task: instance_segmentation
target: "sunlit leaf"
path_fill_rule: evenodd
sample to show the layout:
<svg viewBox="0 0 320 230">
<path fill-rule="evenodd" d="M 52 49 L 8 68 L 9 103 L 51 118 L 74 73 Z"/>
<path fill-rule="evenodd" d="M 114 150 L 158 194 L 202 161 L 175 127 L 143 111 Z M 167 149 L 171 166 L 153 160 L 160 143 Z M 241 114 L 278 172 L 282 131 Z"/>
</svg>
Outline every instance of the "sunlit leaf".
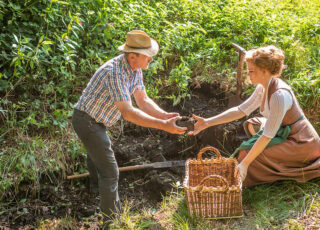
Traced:
<svg viewBox="0 0 320 230">
<path fill-rule="evenodd" d="M 43 40 L 44 38 L 44 35 L 42 35 L 39 40 L 39 43 L 40 45 Z"/>
<path fill-rule="evenodd" d="M 54 44 L 53 41 L 43 41 L 42 44 L 46 45 L 47 44 Z"/>
<path fill-rule="evenodd" d="M 15 34 L 13 34 L 14 37 L 17 43 L 19 43 L 19 40 Z"/>
</svg>

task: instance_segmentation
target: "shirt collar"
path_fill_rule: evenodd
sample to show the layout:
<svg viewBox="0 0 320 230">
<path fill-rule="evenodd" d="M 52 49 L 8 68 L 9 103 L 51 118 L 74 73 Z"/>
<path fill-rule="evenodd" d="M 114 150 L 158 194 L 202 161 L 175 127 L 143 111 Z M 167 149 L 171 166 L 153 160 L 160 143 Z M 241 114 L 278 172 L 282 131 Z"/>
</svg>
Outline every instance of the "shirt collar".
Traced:
<svg viewBox="0 0 320 230">
<path fill-rule="evenodd" d="M 121 62 L 123 65 L 123 66 L 128 74 L 130 75 L 130 77 L 135 75 L 135 73 L 133 72 L 131 67 L 129 63 L 124 54 L 122 54 L 121 61 Z"/>
<path fill-rule="evenodd" d="M 268 92 L 270 84 L 274 77 L 271 77 L 268 83 L 267 90 L 266 88 L 267 92 L 267 96 L 268 94 Z"/>
</svg>

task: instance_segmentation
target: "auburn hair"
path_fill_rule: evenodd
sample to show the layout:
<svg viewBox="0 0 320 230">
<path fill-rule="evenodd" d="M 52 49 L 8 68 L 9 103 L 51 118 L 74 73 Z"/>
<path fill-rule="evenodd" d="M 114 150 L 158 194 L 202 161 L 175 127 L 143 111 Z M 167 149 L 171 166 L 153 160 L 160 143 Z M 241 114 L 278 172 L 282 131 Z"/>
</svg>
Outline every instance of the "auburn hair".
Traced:
<svg viewBox="0 0 320 230">
<path fill-rule="evenodd" d="M 284 62 L 285 56 L 283 51 L 275 46 L 271 45 L 263 47 L 249 50 L 246 54 L 245 58 L 246 62 L 250 62 L 254 64 L 258 67 L 262 69 L 268 70 L 271 74 L 275 76 L 279 76 L 281 75 L 284 64 Z"/>
</svg>

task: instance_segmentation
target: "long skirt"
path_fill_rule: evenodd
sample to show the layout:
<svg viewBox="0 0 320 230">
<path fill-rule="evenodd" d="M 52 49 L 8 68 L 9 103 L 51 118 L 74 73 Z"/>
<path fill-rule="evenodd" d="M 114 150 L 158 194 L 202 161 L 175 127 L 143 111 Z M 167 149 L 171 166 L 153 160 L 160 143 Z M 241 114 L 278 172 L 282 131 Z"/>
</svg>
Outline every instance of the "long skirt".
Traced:
<svg viewBox="0 0 320 230">
<path fill-rule="evenodd" d="M 262 152 L 258 156 L 249 166 L 246 179 L 243 183 L 244 186 L 250 186 L 272 182 L 280 180 L 295 180 L 299 182 L 304 182 L 320 176 L 320 138 L 316 131 L 308 120 L 305 118 L 291 125 L 291 131 L 287 140 L 279 144 L 267 148 Z M 247 124 L 251 122 L 256 130 L 263 127 L 265 123 L 265 118 L 256 117 L 248 120 L 244 123 L 244 127 L 248 136 Z M 238 161 L 241 162 L 250 150 L 241 150 L 239 153 Z"/>
</svg>

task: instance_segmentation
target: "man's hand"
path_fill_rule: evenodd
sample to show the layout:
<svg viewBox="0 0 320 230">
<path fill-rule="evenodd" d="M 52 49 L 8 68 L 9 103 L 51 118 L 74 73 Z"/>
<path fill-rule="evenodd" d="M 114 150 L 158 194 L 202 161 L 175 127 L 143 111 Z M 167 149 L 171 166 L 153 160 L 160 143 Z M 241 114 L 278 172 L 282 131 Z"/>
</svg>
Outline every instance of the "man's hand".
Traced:
<svg viewBox="0 0 320 230">
<path fill-rule="evenodd" d="M 187 130 L 187 128 L 185 127 L 181 127 L 176 125 L 176 121 L 181 119 L 183 118 L 179 116 L 175 116 L 166 120 L 166 128 L 164 130 L 172 134 L 184 134 Z"/>
<path fill-rule="evenodd" d="M 197 121 L 194 125 L 194 131 L 190 131 L 189 130 L 188 135 L 196 135 L 200 132 L 208 127 L 208 125 L 206 119 L 203 118 L 195 115 L 194 114 L 192 115 Z"/>
<path fill-rule="evenodd" d="M 244 165 L 246 164 L 241 163 L 237 165 L 235 169 L 234 176 L 237 177 L 238 175 L 239 174 L 240 174 L 240 178 L 242 182 L 245 180 L 247 174 L 248 166 Z"/>
<path fill-rule="evenodd" d="M 162 119 L 166 120 L 172 118 L 180 116 L 179 113 L 172 112 L 170 113 L 166 113 L 162 116 L 163 118 Z"/>
<path fill-rule="evenodd" d="M 115 102 L 115 103 L 117 107 L 120 111 L 124 119 L 135 124 L 140 126 L 147 127 L 155 128 L 163 130 L 173 134 L 182 134 L 186 132 L 187 128 L 185 127 L 180 127 L 176 125 L 176 121 L 183 118 L 176 113 L 161 113 L 164 114 L 168 114 L 167 116 L 171 118 L 166 119 L 162 119 L 153 117 L 138 109 L 133 107 L 130 100 L 130 102 L 124 101 L 120 101 L 122 102 Z"/>
</svg>

